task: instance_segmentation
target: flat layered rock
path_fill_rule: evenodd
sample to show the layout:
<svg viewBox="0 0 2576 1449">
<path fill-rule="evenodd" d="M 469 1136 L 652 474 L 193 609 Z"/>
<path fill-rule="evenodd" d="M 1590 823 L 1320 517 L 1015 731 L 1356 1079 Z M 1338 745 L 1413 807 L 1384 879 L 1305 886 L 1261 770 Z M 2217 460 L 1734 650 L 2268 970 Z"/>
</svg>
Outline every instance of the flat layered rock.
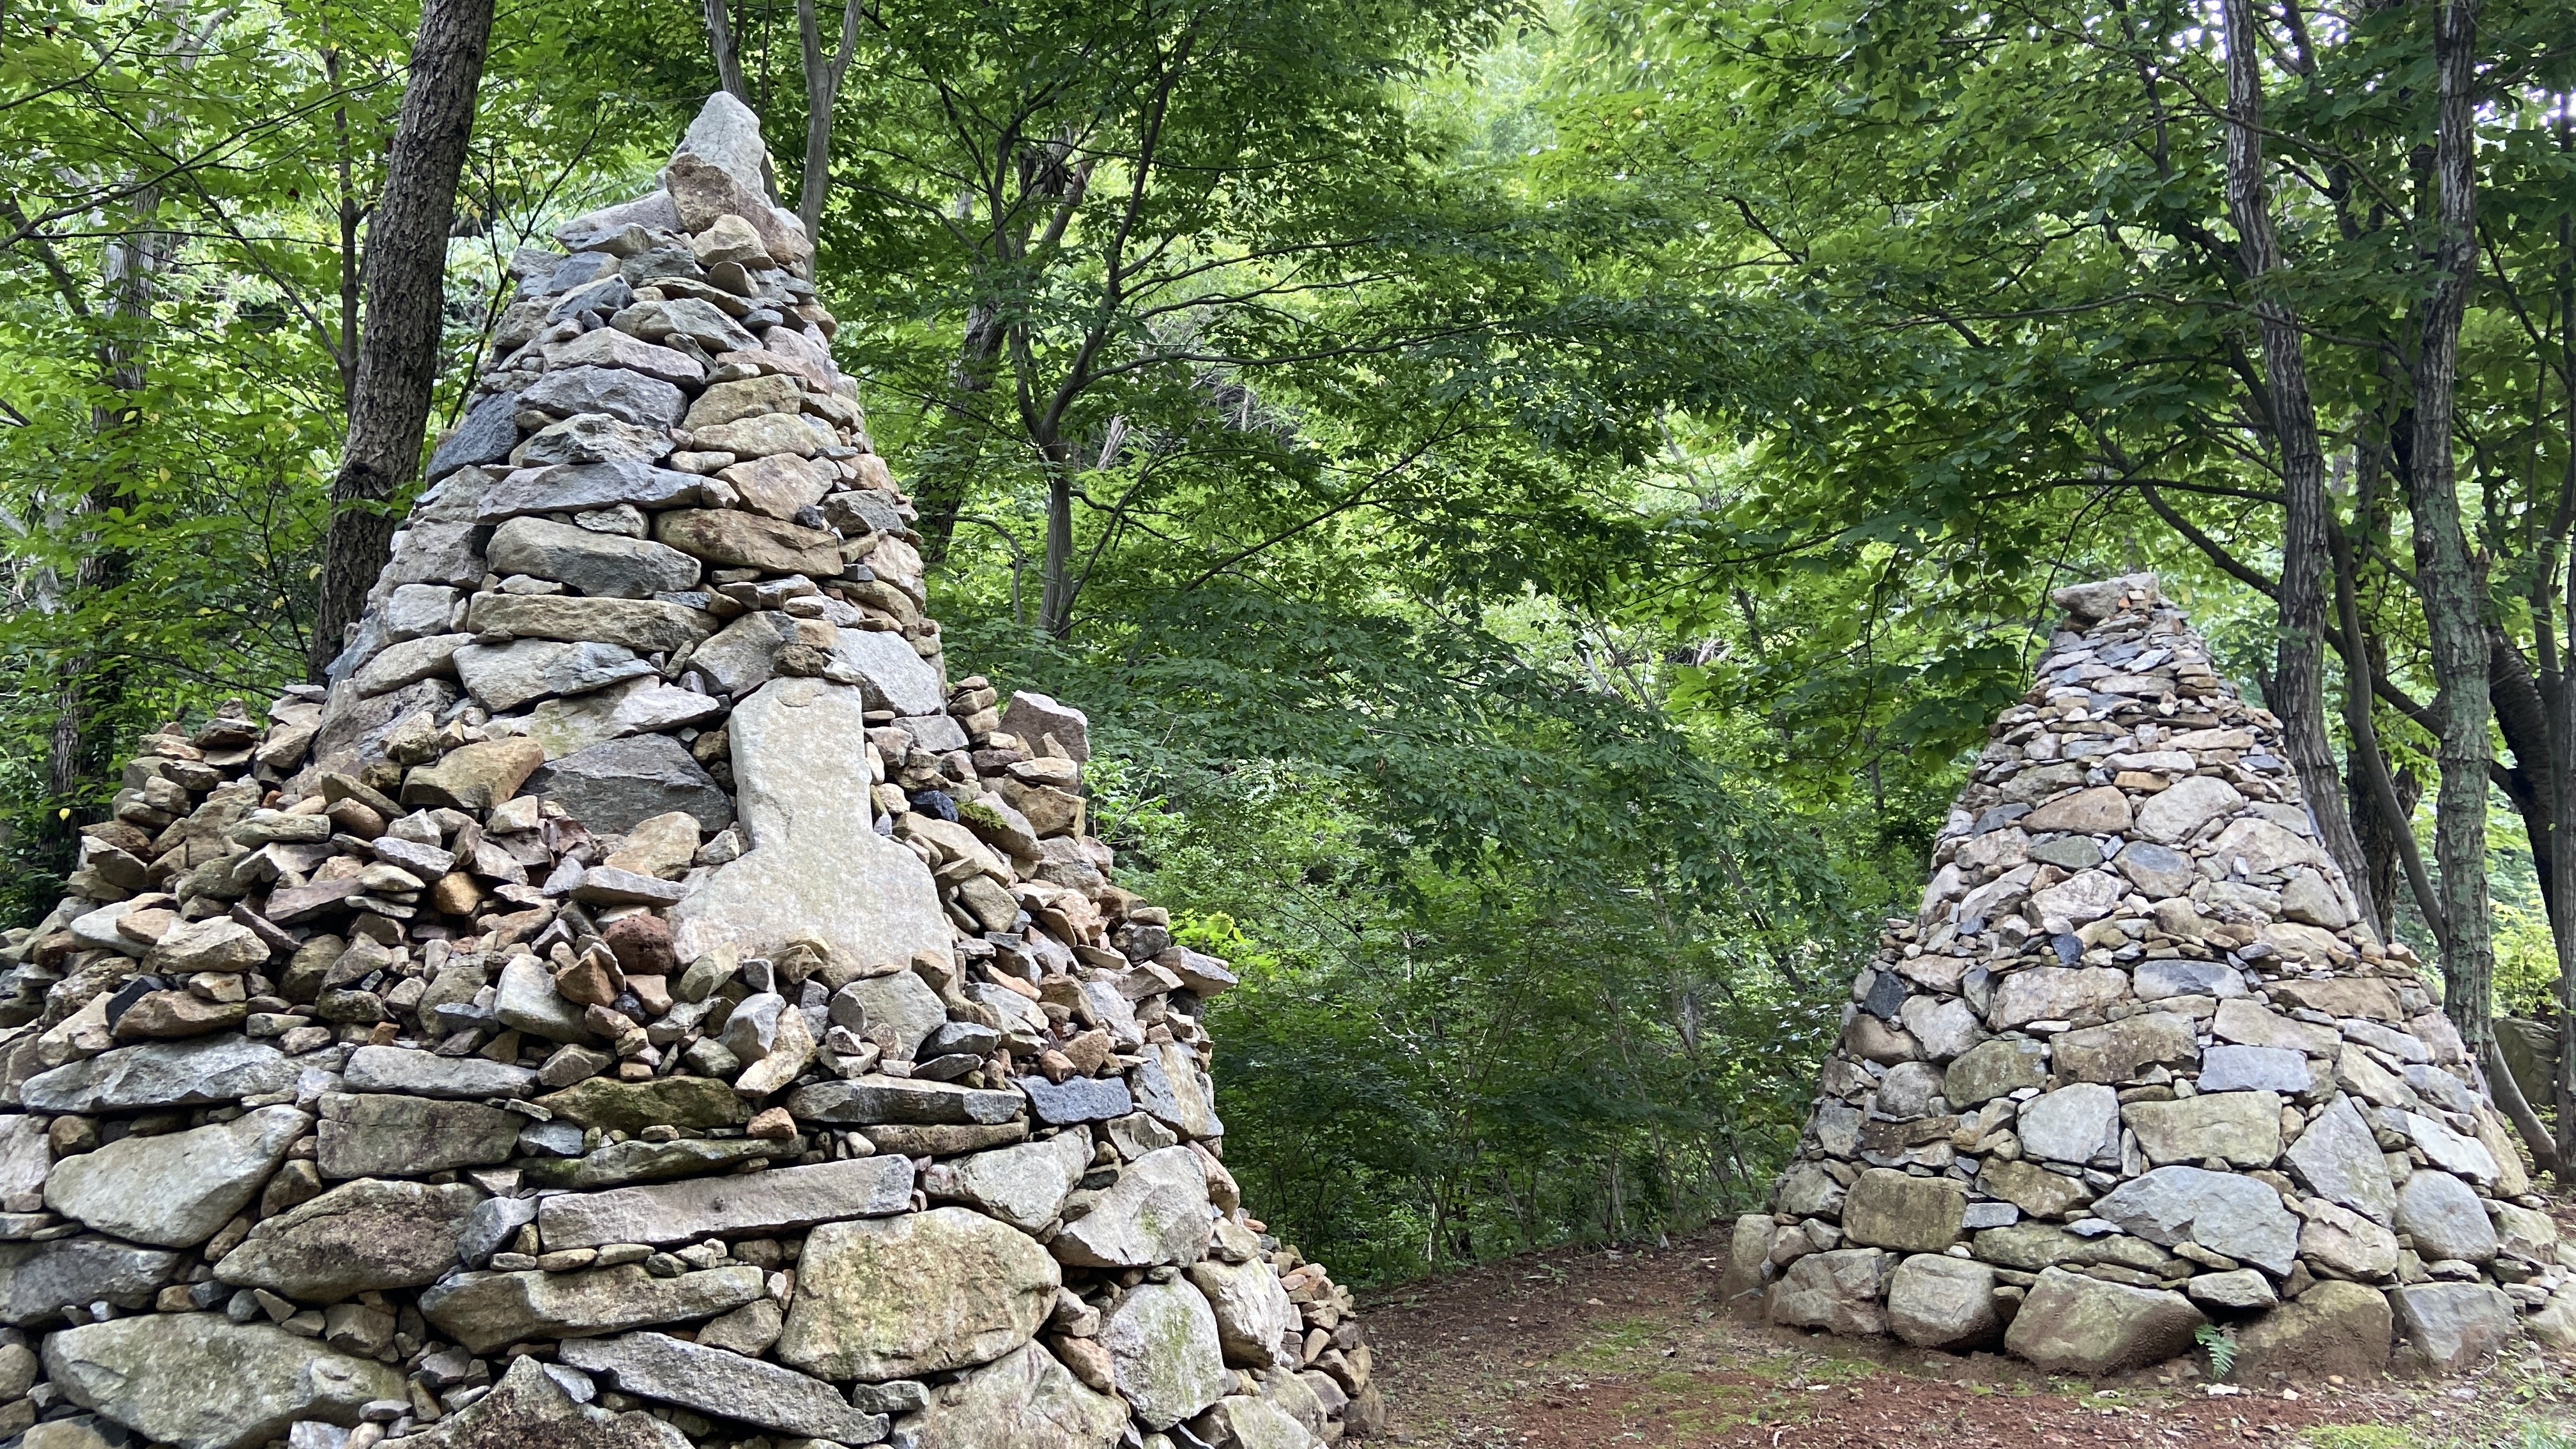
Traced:
<svg viewBox="0 0 2576 1449">
<path fill-rule="evenodd" d="M 537 1084 L 535 1070 L 475 1057 L 448 1057 L 421 1050 L 369 1045 L 354 1050 L 342 1072 L 349 1091 L 362 1093 L 393 1092 L 441 1098 L 474 1099 L 528 1096 Z"/>
<path fill-rule="evenodd" d="M 543 1198 L 536 1222 L 547 1250 L 601 1246 L 613 1243 L 682 1244 L 711 1236 L 762 1235 L 846 1219 L 897 1214 L 909 1206 L 914 1184 L 913 1164 L 900 1157 L 881 1156 Z"/>
<path fill-rule="evenodd" d="M 2168 1165 L 2121 1184 L 2092 1203 L 2092 1214 L 2144 1239 L 2168 1247 L 2189 1241 L 2225 1256 L 2288 1274 L 2297 1254 L 2299 1224 L 2274 1189 L 2248 1176 Z"/>
<path fill-rule="evenodd" d="M 1079 1130 L 1063 1132 L 1045 1141 L 988 1151 L 932 1165 L 921 1181 L 930 1199 L 961 1201 L 1026 1232 L 1037 1232 L 1054 1219 L 1070 1192 L 1088 1169 L 1093 1151 L 1089 1134 Z"/>
<path fill-rule="evenodd" d="M 57 1113 L 129 1112 L 232 1102 L 242 1097 L 291 1089 L 300 1070 L 273 1046 L 241 1037 L 217 1036 L 196 1040 L 123 1047 L 31 1077 L 21 1089 L 21 1099 L 29 1110 Z"/>
<path fill-rule="evenodd" d="M 691 1449 L 690 1440 L 674 1427 L 639 1410 L 614 1413 L 575 1401 L 535 1356 L 516 1357 L 491 1391 L 464 1409 L 419 1428 L 403 1440 L 403 1449 Z"/>
<path fill-rule="evenodd" d="M 867 1076 L 843 1081 L 819 1083 L 796 1090 L 788 1099 L 788 1109 L 796 1119 L 862 1127 L 879 1123 L 927 1125 L 998 1125 L 1023 1114 L 1027 1102 L 1020 1092 L 981 1089 L 919 1079 Z"/>
<path fill-rule="evenodd" d="M 604 1339 L 569 1339 L 558 1349 L 558 1362 L 598 1376 L 619 1391 L 784 1433 L 854 1445 L 875 1443 L 886 1433 L 886 1416 L 857 1411 L 824 1381 L 736 1353 L 686 1342 L 659 1333 L 645 1332 Z"/>
<path fill-rule="evenodd" d="M 765 1293 L 762 1271 L 749 1265 L 724 1266 L 662 1278 L 652 1278 L 639 1263 L 608 1268 L 552 1274 L 540 1271 L 466 1273 L 423 1291 L 418 1304 L 428 1321 L 478 1355 L 515 1341 L 595 1335 L 714 1317 L 747 1304 Z"/>
</svg>

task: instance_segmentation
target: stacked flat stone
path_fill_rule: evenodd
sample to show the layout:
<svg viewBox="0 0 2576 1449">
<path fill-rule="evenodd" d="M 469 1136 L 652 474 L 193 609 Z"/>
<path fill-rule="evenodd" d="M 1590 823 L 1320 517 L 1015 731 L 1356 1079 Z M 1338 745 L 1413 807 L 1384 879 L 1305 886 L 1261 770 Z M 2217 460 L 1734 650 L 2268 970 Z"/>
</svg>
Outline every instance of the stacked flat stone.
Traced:
<svg viewBox="0 0 2576 1449">
<path fill-rule="evenodd" d="M 904 498 L 869 445 L 794 218 L 767 202 L 757 122 L 722 95 L 693 124 L 654 194 L 571 222 L 562 254 L 523 252 L 477 398 L 445 442 L 330 685 L 143 739 L 107 823 L 87 828 L 72 898 L 6 943 L 0 1005 L 0 1440 L 43 1449 L 151 1443 L 197 1449 L 481 1449 L 906 1446 L 910 1449 L 1293 1449 L 1365 1435 L 1383 1416 L 1349 1293 L 1248 1216 L 1222 1160 L 1203 1004 L 1234 981 L 1224 962 L 1174 943 L 1167 914 L 1110 883 L 1111 850 L 1085 827 L 1086 719 L 1045 697 L 947 680 Z"/>
<path fill-rule="evenodd" d="M 2145 1367 L 2190 1351 L 2205 1325 L 2229 1331 L 2238 1374 L 2378 1372 L 2398 1345 L 2433 1368 L 2456 1369 L 2499 1347 L 2524 1324 L 2562 1343 L 2576 1338 L 2576 1246 L 2560 1242 L 2500 1116 L 2473 1085 L 2457 1035 L 2428 994 L 2417 958 L 2359 923 L 2348 885 L 2319 843 L 2270 713 L 2246 706 L 2214 671 L 2206 645 L 2142 575 L 2057 591 L 2066 614 L 2022 703 L 2004 712 L 1939 838 L 1919 915 L 1890 922 L 1875 962 L 1860 974 L 1796 1159 L 1775 1185 L 1771 1212 L 1737 1220 L 1724 1292 L 1734 1308 L 1790 1325 L 1956 1350 L 2000 1347 L 2045 1369 L 2099 1374 Z"/>
</svg>

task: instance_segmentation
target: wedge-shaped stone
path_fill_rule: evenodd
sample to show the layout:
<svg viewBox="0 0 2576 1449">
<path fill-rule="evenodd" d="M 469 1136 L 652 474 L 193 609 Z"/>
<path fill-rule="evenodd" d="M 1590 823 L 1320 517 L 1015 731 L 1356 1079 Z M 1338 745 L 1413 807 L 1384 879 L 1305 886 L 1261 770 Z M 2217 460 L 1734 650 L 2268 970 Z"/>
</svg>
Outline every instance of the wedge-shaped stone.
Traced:
<svg viewBox="0 0 2576 1449">
<path fill-rule="evenodd" d="M 2103 1084 L 2080 1084 L 2044 1094 L 2025 1103 L 2019 1113 L 2017 1127 L 2026 1155 L 2052 1161 L 2077 1164 L 2112 1161 L 2116 1158 L 2121 1107 L 2115 1089 Z"/>
<path fill-rule="evenodd" d="M 239 1287 L 262 1288 L 306 1303 L 336 1303 L 367 1291 L 414 1287 L 431 1283 L 458 1264 L 458 1243 L 481 1196 L 472 1186 L 369 1179 L 348 1183 L 256 1224 L 249 1237 L 216 1265 L 218 1280 Z"/>
<path fill-rule="evenodd" d="M 236 1036 L 222 1035 L 192 1040 L 118 1048 L 28 1078 L 21 1090 L 22 1102 L 31 1110 L 56 1113 L 127 1112 L 231 1102 L 243 1097 L 293 1088 L 300 1070 L 273 1046 Z"/>
<path fill-rule="evenodd" d="M 680 419 L 688 403 L 677 385 L 622 367 L 576 366 L 555 368 L 521 395 L 523 405 L 564 417 L 580 414 L 604 414 L 630 424 L 667 429 Z"/>
<path fill-rule="evenodd" d="M 167 1247 L 187 1247 L 204 1242 L 251 1201 L 294 1141 L 305 1133 L 312 1119 L 293 1106 L 261 1107 L 235 1120 L 166 1135 L 128 1137 L 56 1163 L 45 1185 L 45 1204 L 54 1211 L 120 1238 Z"/>
<path fill-rule="evenodd" d="M 2007 1350 L 2046 1371 L 2099 1375 L 2149 1366 L 2188 1350 L 2207 1318 L 2180 1293 L 2127 1286 L 2052 1268 L 2043 1271 L 2014 1319 L 2006 1338 Z"/>
<path fill-rule="evenodd" d="M 651 1277 L 640 1263 L 553 1275 L 538 1271 L 468 1273 L 423 1291 L 418 1305 L 429 1322 L 477 1354 L 515 1341 L 598 1335 L 661 1324 L 694 1321 L 730 1311 L 764 1295 L 762 1271 L 750 1265 L 724 1266 L 663 1279 Z"/>
<path fill-rule="evenodd" d="M 450 808 L 479 814 L 511 798 L 534 769 L 543 762 L 543 750 L 527 740 L 504 738 L 471 743 L 450 751 L 434 764 L 416 768 L 406 774 L 401 803 L 414 808 Z"/>
<path fill-rule="evenodd" d="M 1050 1246 L 1057 1257 L 1068 1264 L 1090 1267 L 1137 1267 L 1195 1262 L 1204 1255 L 1212 1232 L 1206 1174 L 1193 1147 L 1177 1146 L 1151 1152 L 1129 1164 L 1110 1188 L 1075 1198 L 1066 1210 L 1087 1209 L 1067 1222 Z"/>
<path fill-rule="evenodd" d="M 2307 1126 L 2285 1154 L 2287 1165 L 2317 1194 L 2355 1210 L 2384 1225 L 2394 1222 L 2396 1189 L 2372 1131 L 2348 1096 L 2339 1093 Z"/>
<path fill-rule="evenodd" d="M 2450 1174 L 2435 1170 L 2414 1171 L 2397 1189 L 2395 1227 L 2413 1238 L 2416 1252 L 2425 1260 L 2458 1259 L 2478 1264 L 2493 1261 L 2500 1247 L 2491 1219 L 2472 1188 Z"/>
<path fill-rule="evenodd" d="M 618 1414 L 576 1402 L 535 1356 L 515 1357 L 493 1390 L 462 1410 L 416 1430 L 404 1440 L 403 1449 L 690 1449 L 690 1440 L 676 1428 L 637 1409 Z M 584 335 L 597 337 L 609 329 Z"/>
<path fill-rule="evenodd" d="M 725 1083 L 707 1078 L 676 1076 L 640 1083 L 621 1082 L 607 1077 L 593 1077 L 539 1099 L 537 1103 L 557 1116 L 581 1127 L 635 1133 L 649 1126 L 669 1125 L 692 1129 L 737 1125 L 748 1119 L 749 1110 Z"/>
<path fill-rule="evenodd" d="M 878 1156 L 589 1193 L 551 1196 L 542 1200 L 537 1226 L 548 1251 L 618 1243 L 681 1244 L 711 1236 L 762 1235 L 806 1228 L 825 1222 L 898 1213 L 909 1206 L 914 1176 L 909 1159 Z"/>
<path fill-rule="evenodd" d="M 2136 811 L 2135 833 L 2147 840 L 2168 845 L 2181 843 L 2211 820 L 2234 812 L 2247 804 L 2244 796 L 2228 783 L 2213 776 L 2195 775 L 2180 781 L 2141 804 Z"/>
<path fill-rule="evenodd" d="M 1057 1263 L 1027 1235 L 968 1209 L 950 1207 L 896 1217 L 826 1224 L 810 1234 L 799 1262 L 798 1289 L 774 1353 L 782 1362 L 822 1377 L 880 1382 L 989 1363 L 1029 1342 L 1051 1307 L 1062 1277 Z"/>
<path fill-rule="evenodd" d="M 918 1449 L 1111 1449 L 1130 1420 L 1121 1401 L 1088 1388 L 1040 1345 L 1032 1343 L 960 1378 L 954 1392 L 936 1395 L 925 1409 L 902 1419 L 899 1429 L 917 1436 Z"/>
<path fill-rule="evenodd" d="M 944 689 L 936 669 L 918 655 L 901 635 L 892 632 L 845 628 L 838 631 L 833 651 L 836 659 L 856 675 L 869 708 L 893 710 L 900 716 L 932 715 L 944 706 Z"/>
<path fill-rule="evenodd" d="M 605 1339 L 568 1339 L 558 1351 L 559 1362 L 597 1376 L 619 1391 L 784 1433 L 848 1444 L 870 1444 L 884 1437 L 886 1416 L 858 1411 L 823 1381 L 731 1351 L 684 1342 L 661 1333 L 641 1332 Z"/>
<path fill-rule="evenodd" d="M 1022 1230 L 1035 1233 L 1052 1221 L 1088 1167 L 1092 1152 L 1091 1137 L 1083 1130 L 1069 1130 L 1047 1140 L 1009 1147 L 933 1164 L 923 1179 L 922 1186 L 931 1199 L 963 1201 Z"/>
<path fill-rule="evenodd" d="M 1992 1160 L 1986 1163 L 1978 1181 L 1987 1193 L 2017 1206 L 2022 1212 L 2036 1218 L 2055 1218 L 2091 1200 L 2092 1193 L 2079 1179 L 2023 1161 Z"/>
<path fill-rule="evenodd" d="M 2192 1241 L 2214 1252 L 2282 1274 L 2289 1273 L 2297 1252 L 2299 1224 L 2274 1189 L 2248 1176 L 2184 1166 L 2160 1167 L 2116 1187 L 2092 1204 L 2092 1214 L 2150 1242 L 2168 1246 Z"/>
<path fill-rule="evenodd" d="M 403 1395 L 402 1375 L 389 1365 L 333 1351 L 267 1324 L 233 1324 L 219 1313 L 153 1314 L 85 1325 L 48 1335 L 42 1348 L 47 1378 L 73 1402 L 140 1432 L 151 1440 L 192 1449 L 247 1449 L 282 1436 L 299 1419 L 354 1425 L 362 1404 Z"/>
<path fill-rule="evenodd" d="M 354 1050 L 343 1070 L 345 1083 L 352 1092 L 391 1092 L 443 1098 L 474 1099 L 527 1096 L 535 1087 L 536 1071 L 477 1057 L 447 1057 L 415 1049 L 368 1045 Z"/>
</svg>

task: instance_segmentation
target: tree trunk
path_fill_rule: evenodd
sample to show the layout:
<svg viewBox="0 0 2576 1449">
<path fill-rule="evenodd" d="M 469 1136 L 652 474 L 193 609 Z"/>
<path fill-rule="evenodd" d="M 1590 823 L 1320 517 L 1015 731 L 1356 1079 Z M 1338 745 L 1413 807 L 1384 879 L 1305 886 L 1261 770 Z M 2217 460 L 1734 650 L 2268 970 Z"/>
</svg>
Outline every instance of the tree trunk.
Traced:
<svg viewBox="0 0 2576 1449">
<path fill-rule="evenodd" d="M 2229 0 L 2225 7 L 2228 64 L 2227 191 L 2230 213 L 2260 335 L 2272 428 L 2279 454 L 2285 502 L 2275 675 L 2270 703 L 2282 722 L 2286 748 L 2327 851 L 2344 873 L 2365 919 L 2378 918 L 2365 857 L 2346 808 L 2325 723 L 2323 661 L 2329 504 L 2324 485 L 2325 468 L 2295 310 L 2272 289 L 2282 263 L 2265 187 L 2260 54 L 2250 0 Z"/>
<path fill-rule="evenodd" d="M 704 21 L 721 88 L 748 107 L 753 105 L 741 68 L 739 50 L 732 31 L 727 0 L 703 0 Z"/>
<path fill-rule="evenodd" d="M 444 269 L 456 187 L 471 130 L 493 13 L 492 0 L 426 0 L 389 158 L 385 188 L 373 212 L 364 259 L 365 317 L 343 461 L 334 486 L 310 668 L 319 680 L 360 615 L 396 528 L 395 498 L 417 475 L 442 335 Z"/>
<path fill-rule="evenodd" d="M 2483 569 L 2466 540 L 2456 488 L 2452 440 L 2459 331 L 2476 262 L 2474 168 L 2471 101 L 2478 0 L 2435 0 L 2434 57 L 2440 82 L 2433 177 L 2439 232 L 2433 255 L 2433 286 L 2423 305 L 2413 389 L 2414 428 L 2408 479 L 2416 559 L 2438 696 L 2437 862 L 2442 913 L 2445 1004 L 2475 1063 L 2485 1061 L 2489 1042 L 2492 953 L 2485 861 L 2490 749 L 2489 651 Z"/>
<path fill-rule="evenodd" d="M 830 192 L 830 141 L 836 104 L 853 57 L 861 15 L 860 0 L 845 0 L 838 50 L 827 57 L 824 50 L 815 0 L 797 0 L 807 105 L 804 165 L 798 184 L 798 211 L 808 239 L 819 244 L 819 223 Z"/>
</svg>

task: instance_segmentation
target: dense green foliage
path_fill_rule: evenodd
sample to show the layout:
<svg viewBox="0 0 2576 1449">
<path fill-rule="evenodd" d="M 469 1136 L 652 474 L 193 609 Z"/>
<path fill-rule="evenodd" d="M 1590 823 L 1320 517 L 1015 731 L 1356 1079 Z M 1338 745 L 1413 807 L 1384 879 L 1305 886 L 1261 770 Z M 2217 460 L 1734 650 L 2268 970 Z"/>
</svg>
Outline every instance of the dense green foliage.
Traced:
<svg viewBox="0 0 2576 1449">
<path fill-rule="evenodd" d="M 1278 1226 L 1351 1273 L 1390 1276 L 1551 1240 L 1658 1232 L 1751 1202 L 1803 1121 L 1808 1081 L 1882 915 L 1909 910 L 1935 830 L 1989 715 L 2018 694 L 2054 582 L 2156 566 L 2251 690 L 2272 668 L 2280 485 L 2224 189 L 2218 43 L 2201 8 L 2138 0 L 1989 7 L 1803 0 L 1518 9 L 1472 0 L 1062 5 L 862 5 L 825 179 L 795 174 L 807 121 L 793 15 L 739 7 L 742 65 L 791 199 L 826 183 L 818 274 L 882 450 L 920 500 L 954 658 L 1092 711 L 1100 818 L 1129 883 L 1247 978 L 1214 1011 L 1233 1168 Z M 351 282 L 410 22 L 401 5 L 119 3 L 0 13 L 0 236 L 0 557 L 0 764 L 13 920 L 49 906 L 68 830 L 107 799 L 116 749 L 144 725 L 293 678 L 342 408 Z M 2327 439 L 2392 760 L 2429 778 L 2428 677 L 2400 472 L 2412 308 L 2425 289 L 2428 9 L 2276 14 L 2274 194 Z M 2481 44 L 2485 275 L 2465 329 L 2461 487 L 2506 644 L 2552 669 L 2572 482 L 2576 21 L 2562 5 L 2493 0 Z M 450 255 L 449 417 L 521 245 L 579 209 L 637 190 L 715 72 L 693 3 L 505 9 Z M 2494 850 L 2503 1008 L 2545 1010 L 2559 978 L 2528 842 L 2501 809 Z"/>
</svg>

